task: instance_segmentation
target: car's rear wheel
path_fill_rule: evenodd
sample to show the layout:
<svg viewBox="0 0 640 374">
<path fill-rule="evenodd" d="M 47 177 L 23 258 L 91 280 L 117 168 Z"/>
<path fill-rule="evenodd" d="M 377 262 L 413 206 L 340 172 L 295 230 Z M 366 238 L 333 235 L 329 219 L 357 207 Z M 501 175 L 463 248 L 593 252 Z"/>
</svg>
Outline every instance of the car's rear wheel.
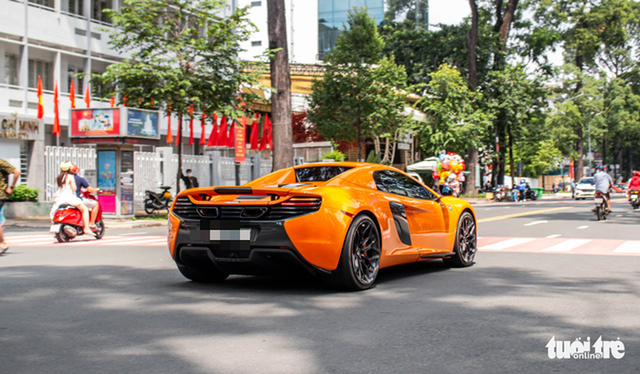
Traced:
<svg viewBox="0 0 640 374">
<path fill-rule="evenodd" d="M 333 276 L 333 283 L 342 288 L 355 291 L 365 290 L 372 287 L 377 277 L 379 269 L 381 249 L 381 244 L 379 231 L 374 221 L 368 215 L 359 215 L 354 220 L 350 226 L 345 239 L 338 268 Z"/>
<path fill-rule="evenodd" d="M 182 265 L 178 265 L 178 269 L 183 276 L 195 282 L 210 283 L 217 283 L 222 281 L 226 279 L 229 275 L 212 266 L 210 267 L 197 267 Z"/>
<path fill-rule="evenodd" d="M 470 212 L 466 211 L 462 213 L 462 214 L 458 222 L 454 247 L 454 255 L 448 258 L 444 258 L 443 260 L 446 265 L 453 267 L 466 267 L 473 264 L 477 250 L 477 235 L 476 224 L 473 217 Z"/>
</svg>

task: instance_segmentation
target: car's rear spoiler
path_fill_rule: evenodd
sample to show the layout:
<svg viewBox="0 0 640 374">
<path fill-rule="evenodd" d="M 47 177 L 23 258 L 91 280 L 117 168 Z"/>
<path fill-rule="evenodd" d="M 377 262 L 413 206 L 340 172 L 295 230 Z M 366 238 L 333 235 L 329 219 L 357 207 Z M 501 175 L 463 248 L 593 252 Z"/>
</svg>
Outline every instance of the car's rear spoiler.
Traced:
<svg viewBox="0 0 640 374">
<path fill-rule="evenodd" d="M 214 192 L 219 195 L 245 195 L 266 196 L 270 196 L 272 200 L 276 200 L 284 196 L 288 195 L 290 189 L 274 188 L 263 188 L 241 187 L 215 187 Z"/>
</svg>

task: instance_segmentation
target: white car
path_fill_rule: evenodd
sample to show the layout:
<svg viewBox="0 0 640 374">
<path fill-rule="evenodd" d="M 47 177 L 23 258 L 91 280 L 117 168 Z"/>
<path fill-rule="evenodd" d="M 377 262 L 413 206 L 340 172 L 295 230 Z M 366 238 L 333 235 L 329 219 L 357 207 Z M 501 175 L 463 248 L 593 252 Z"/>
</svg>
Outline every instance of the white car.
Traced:
<svg viewBox="0 0 640 374">
<path fill-rule="evenodd" d="M 575 191 L 574 197 L 576 200 L 590 198 L 594 198 L 595 192 L 595 186 L 593 177 L 582 177 L 576 186 Z"/>
</svg>

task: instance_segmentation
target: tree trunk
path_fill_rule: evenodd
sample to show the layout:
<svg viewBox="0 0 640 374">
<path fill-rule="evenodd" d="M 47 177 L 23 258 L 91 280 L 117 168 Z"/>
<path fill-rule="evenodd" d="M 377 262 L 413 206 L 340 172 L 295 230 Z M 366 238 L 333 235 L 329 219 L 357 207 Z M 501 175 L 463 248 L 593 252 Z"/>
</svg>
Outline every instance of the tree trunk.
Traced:
<svg viewBox="0 0 640 374">
<path fill-rule="evenodd" d="M 505 13 L 502 19 L 503 21 L 500 27 L 499 31 L 500 49 L 505 50 L 511 24 L 513 23 L 515 12 L 518 6 L 519 0 L 509 0 Z"/>
<path fill-rule="evenodd" d="M 478 23 L 479 15 L 476 0 L 469 0 L 470 10 L 471 8 L 472 22 L 471 27 L 467 35 L 468 49 L 469 83 L 472 90 L 475 91 L 477 86 L 477 49 Z M 474 145 L 473 145 L 468 148 L 467 156 L 468 155 L 466 163 L 470 172 L 470 173 L 466 179 L 464 194 L 476 194 L 476 170 L 478 167 L 478 152 Z"/>
<path fill-rule="evenodd" d="M 477 48 L 478 26 L 478 21 L 479 17 L 477 4 L 475 0 L 469 0 L 469 4 L 471 9 L 472 20 L 471 27 L 467 35 L 468 49 L 468 57 L 469 81 L 471 88 L 475 91 L 477 84 Z"/>
<path fill-rule="evenodd" d="M 273 143 L 273 169 L 278 170 L 293 166 L 293 147 L 290 68 L 288 58 L 288 48 L 286 34 L 286 24 L 284 0 L 268 0 L 268 19 L 269 45 L 271 49 L 279 49 L 270 62 L 271 84 L 276 90 L 272 95 Z"/>
<path fill-rule="evenodd" d="M 470 146 L 467 153 L 468 155 L 466 164 L 467 164 L 470 173 L 466 179 L 465 184 L 465 189 L 464 194 L 471 194 L 475 195 L 477 193 L 476 184 L 476 168 L 478 168 L 478 150 L 474 146 Z"/>
<path fill-rule="evenodd" d="M 179 121 L 178 124 L 178 131 L 177 136 L 179 140 L 178 145 L 178 169 L 176 177 L 176 196 L 180 191 L 180 186 L 182 166 L 182 124 L 183 120 L 182 113 L 179 113 L 178 116 Z"/>
<path fill-rule="evenodd" d="M 516 185 L 515 182 L 515 171 L 514 167 L 513 148 L 513 138 L 512 134 L 511 127 L 508 127 L 507 132 L 508 130 L 508 135 L 509 141 L 508 139 L 509 153 L 509 160 L 510 170 L 511 184 L 512 188 Z"/>
</svg>

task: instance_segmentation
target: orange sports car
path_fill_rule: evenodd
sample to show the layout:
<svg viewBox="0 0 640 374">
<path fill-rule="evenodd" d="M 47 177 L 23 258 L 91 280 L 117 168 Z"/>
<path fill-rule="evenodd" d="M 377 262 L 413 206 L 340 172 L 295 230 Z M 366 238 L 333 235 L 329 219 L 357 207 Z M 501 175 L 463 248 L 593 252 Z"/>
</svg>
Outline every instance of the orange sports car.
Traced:
<svg viewBox="0 0 640 374">
<path fill-rule="evenodd" d="M 230 274 L 281 274 L 295 272 L 312 273 L 346 289 L 359 290 L 370 288 L 374 283 L 380 268 L 442 258 L 449 266 L 464 267 L 473 264 L 477 248 L 477 229 L 474 211 L 466 201 L 450 196 L 441 196 L 396 168 L 377 164 L 338 162 L 307 164 L 277 171 L 241 186 L 228 186 L 195 188 L 178 193 L 169 213 L 168 236 L 169 250 L 181 273 L 192 281 L 209 282 L 223 281 Z"/>
</svg>

